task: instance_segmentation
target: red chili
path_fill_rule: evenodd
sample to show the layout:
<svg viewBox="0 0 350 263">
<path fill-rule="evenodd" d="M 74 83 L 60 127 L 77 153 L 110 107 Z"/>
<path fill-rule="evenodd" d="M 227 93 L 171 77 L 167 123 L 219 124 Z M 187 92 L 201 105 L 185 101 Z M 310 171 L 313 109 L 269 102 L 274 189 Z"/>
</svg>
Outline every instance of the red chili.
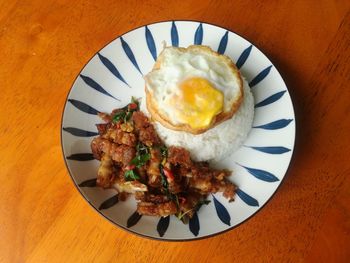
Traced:
<svg viewBox="0 0 350 263">
<path fill-rule="evenodd" d="M 131 103 L 128 105 L 129 109 L 134 110 L 138 108 L 138 105 L 135 103 Z"/>
<path fill-rule="evenodd" d="M 132 165 L 128 165 L 124 168 L 127 170 L 133 170 L 135 167 L 135 165 L 131 164 Z"/>
<path fill-rule="evenodd" d="M 186 198 L 184 197 L 180 197 L 182 196 L 178 197 L 178 199 L 179 199 L 181 204 L 184 204 L 186 202 Z"/>
<path fill-rule="evenodd" d="M 164 173 L 168 180 L 169 181 L 173 181 L 175 178 L 173 174 L 169 169 L 164 167 L 163 169 Z"/>
</svg>

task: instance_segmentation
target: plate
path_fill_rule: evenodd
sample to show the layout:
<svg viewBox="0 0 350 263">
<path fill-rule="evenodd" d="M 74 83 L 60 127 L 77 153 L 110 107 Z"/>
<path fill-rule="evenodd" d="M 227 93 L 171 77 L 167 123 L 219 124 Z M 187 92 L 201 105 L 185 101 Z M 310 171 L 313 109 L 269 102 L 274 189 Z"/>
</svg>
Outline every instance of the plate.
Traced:
<svg viewBox="0 0 350 263">
<path fill-rule="evenodd" d="M 143 26 L 126 33 L 109 43 L 90 59 L 77 77 L 68 95 L 62 118 L 61 137 L 64 158 L 69 172 L 78 190 L 94 209 L 114 224 L 131 232 L 147 237 L 164 240 L 191 240 L 207 237 L 233 229 L 250 218 L 268 202 L 282 182 L 291 160 L 295 138 L 295 120 L 292 102 L 286 86 L 281 76 L 270 60 L 253 44 L 231 31 L 208 23 L 191 21 L 168 21 Z M 135 201 L 131 198 L 124 202 L 119 202 L 115 190 L 104 190 L 96 186 L 96 178 L 99 162 L 93 159 L 90 148 L 91 138 L 97 135 L 95 124 L 102 122 L 97 116 L 97 112 L 109 112 L 127 104 L 132 96 L 139 97 L 144 96 L 144 83 L 143 76 L 149 72 L 162 48 L 164 40 L 168 45 L 187 47 L 192 44 L 207 45 L 213 49 L 228 56 L 236 63 L 242 74 L 248 81 L 255 100 L 255 114 L 252 129 L 242 147 L 218 165 L 224 168 L 232 170 L 233 174 L 230 178 L 238 187 L 235 201 L 230 203 L 220 194 L 209 195 L 210 204 L 201 208 L 188 224 L 184 224 L 174 216 L 162 218 L 137 215 Z"/>
</svg>

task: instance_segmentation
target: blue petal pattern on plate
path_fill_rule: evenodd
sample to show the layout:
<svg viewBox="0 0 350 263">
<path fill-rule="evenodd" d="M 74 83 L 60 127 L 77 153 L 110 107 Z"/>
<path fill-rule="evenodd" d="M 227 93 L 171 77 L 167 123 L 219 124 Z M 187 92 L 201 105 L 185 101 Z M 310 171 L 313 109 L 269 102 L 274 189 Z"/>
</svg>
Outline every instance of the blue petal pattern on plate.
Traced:
<svg viewBox="0 0 350 263">
<path fill-rule="evenodd" d="M 100 112 L 98 111 L 85 103 L 74 99 L 69 99 L 67 100 L 78 109 L 84 112 L 89 114 L 96 115 Z"/>
<path fill-rule="evenodd" d="M 189 228 L 192 233 L 196 236 L 198 236 L 200 228 L 200 225 L 198 215 L 196 211 L 193 216 L 189 221 Z"/>
<path fill-rule="evenodd" d="M 94 160 L 93 154 L 89 153 L 77 153 L 66 157 L 68 160 L 83 161 L 87 161 Z"/>
<path fill-rule="evenodd" d="M 140 219 L 141 219 L 142 215 L 141 215 L 136 211 L 128 218 L 127 223 L 127 227 L 129 228 L 137 224 Z"/>
<path fill-rule="evenodd" d="M 255 77 L 253 79 L 249 84 L 250 87 L 252 87 L 256 85 L 264 79 L 269 73 L 272 67 L 272 65 L 269 66 L 263 70 Z"/>
<path fill-rule="evenodd" d="M 116 98 L 105 90 L 105 89 L 96 82 L 91 78 L 80 74 L 80 76 L 87 85 L 96 90 L 106 95 L 119 101 L 121 101 L 120 100 Z"/>
<path fill-rule="evenodd" d="M 174 46 L 178 47 L 179 43 L 179 40 L 177 28 L 175 23 L 173 20 L 171 30 L 171 36 L 172 46 Z"/>
<path fill-rule="evenodd" d="M 274 130 L 283 128 L 289 125 L 290 122 L 294 120 L 292 119 L 281 119 L 262 125 L 252 127 L 255 128 L 259 128 L 269 130 Z"/>
<path fill-rule="evenodd" d="M 127 42 L 122 38 L 124 37 L 120 37 L 121 42 L 122 46 L 123 49 L 129 59 L 135 67 L 141 74 L 142 76 L 142 73 L 138 65 L 134 55 L 130 47 Z"/>
<path fill-rule="evenodd" d="M 218 216 L 221 221 L 227 225 L 230 226 L 230 222 L 231 218 L 230 215 L 225 207 L 216 199 L 214 195 L 212 195 L 213 197 L 215 208 Z"/>
<path fill-rule="evenodd" d="M 200 45 L 202 44 L 203 36 L 203 28 L 202 23 L 200 23 L 195 33 L 194 40 L 194 44 L 196 45 Z"/>
<path fill-rule="evenodd" d="M 272 95 L 260 102 L 255 105 L 255 109 L 256 108 L 268 105 L 277 101 L 278 100 L 283 96 L 286 91 L 286 90 L 282 91 L 276 93 Z"/>
<path fill-rule="evenodd" d="M 225 52 L 228 41 L 228 31 L 226 31 L 226 32 L 222 38 L 219 45 L 218 50 L 217 52 L 221 54 L 224 54 Z"/>
<path fill-rule="evenodd" d="M 168 228 L 170 220 L 170 216 L 166 216 L 168 217 L 161 217 L 157 225 L 157 230 L 159 234 L 160 238 L 161 237 L 164 235 Z"/>
<path fill-rule="evenodd" d="M 240 69 L 244 64 L 248 58 L 252 49 L 253 46 L 251 44 L 249 47 L 244 50 L 238 59 L 236 63 L 237 68 Z"/>
<path fill-rule="evenodd" d="M 145 34 L 147 45 L 149 49 L 149 50 L 151 53 L 154 60 L 156 60 L 157 56 L 157 53 L 155 44 L 154 39 L 151 32 L 148 28 L 149 27 L 145 26 Z"/>
<path fill-rule="evenodd" d="M 80 129 L 72 127 L 63 127 L 63 130 L 75 136 L 82 137 L 90 137 L 98 135 L 98 133 L 97 132 L 93 132 Z"/>
<path fill-rule="evenodd" d="M 287 148 L 282 146 L 266 146 L 262 147 L 254 146 L 247 146 L 249 147 L 256 150 L 266 153 L 271 154 L 282 154 L 290 151 L 291 150 Z"/>
<path fill-rule="evenodd" d="M 248 205 L 251 206 L 259 206 L 259 204 L 257 200 L 249 195 L 240 189 L 238 187 L 236 190 L 237 195 Z"/>
<path fill-rule="evenodd" d="M 93 179 L 89 179 L 82 182 L 77 186 L 81 187 L 96 187 L 97 185 L 97 178 L 91 178 Z"/>
<path fill-rule="evenodd" d="M 118 203 L 119 200 L 118 195 L 118 194 L 115 195 L 106 200 L 100 205 L 98 209 L 100 210 L 107 209 L 113 206 Z"/>
<path fill-rule="evenodd" d="M 259 179 L 266 182 L 274 182 L 279 181 L 279 179 L 271 173 L 263 170 L 252 168 L 247 167 L 240 165 L 240 166 L 244 168 L 252 175 L 258 179 Z"/>
<path fill-rule="evenodd" d="M 124 83 L 130 88 L 130 85 L 127 83 L 118 70 L 114 65 L 108 58 L 103 56 L 99 53 L 98 52 L 98 56 L 100 60 L 106 67 L 111 73 Z"/>
</svg>

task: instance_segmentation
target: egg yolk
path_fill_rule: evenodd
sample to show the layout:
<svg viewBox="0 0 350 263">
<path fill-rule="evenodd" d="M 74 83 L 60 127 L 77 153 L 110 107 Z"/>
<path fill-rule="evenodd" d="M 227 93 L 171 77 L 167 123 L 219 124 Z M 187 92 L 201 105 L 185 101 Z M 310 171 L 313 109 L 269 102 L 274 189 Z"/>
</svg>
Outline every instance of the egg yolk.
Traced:
<svg viewBox="0 0 350 263">
<path fill-rule="evenodd" d="M 208 127 L 214 117 L 222 111 L 224 98 L 222 92 L 213 87 L 213 86 L 208 80 L 199 77 L 195 77 L 184 80 L 179 86 L 180 90 L 180 95 L 177 102 L 176 113 L 178 120 L 189 125 L 190 126 L 195 129 Z"/>
</svg>

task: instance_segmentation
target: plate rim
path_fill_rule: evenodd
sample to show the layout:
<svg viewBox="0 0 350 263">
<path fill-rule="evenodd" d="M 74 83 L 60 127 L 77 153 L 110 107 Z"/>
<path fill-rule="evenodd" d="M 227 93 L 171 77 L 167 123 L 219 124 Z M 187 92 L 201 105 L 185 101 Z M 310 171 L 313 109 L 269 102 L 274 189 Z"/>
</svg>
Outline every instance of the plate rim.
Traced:
<svg viewBox="0 0 350 263">
<path fill-rule="evenodd" d="M 61 151 L 67 171 L 75 187 L 83 198 L 98 214 L 109 221 L 115 226 L 137 236 L 157 241 L 178 242 L 187 242 L 205 239 L 228 232 L 238 227 L 252 218 L 256 215 L 270 202 L 284 182 L 293 161 L 297 134 L 295 113 L 293 101 L 291 95 L 282 75 L 276 67 L 274 62 L 262 52 L 260 48 L 249 40 L 244 37 L 240 34 L 232 30 L 214 23 L 209 22 L 205 22 L 201 20 L 185 19 L 168 19 L 166 20 L 160 20 L 155 22 L 143 24 L 126 31 L 110 40 L 90 57 L 80 69 L 73 81 L 66 96 L 61 116 L 60 135 Z M 115 222 L 93 205 L 88 198 L 79 187 L 70 171 L 64 152 L 63 141 L 63 122 L 68 99 L 80 74 L 95 56 L 103 49 L 119 38 L 133 31 L 144 27 L 168 22 L 189 22 L 206 24 L 223 29 L 235 34 L 243 39 L 253 46 L 269 60 L 281 78 L 282 81 L 286 88 L 290 98 L 294 121 L 294 135 L 290 159 L 286 170 L 279 184 L 271 195 L 262 206 L 241 222 L 224 230 L 211 234 L 199 237 L 183 239 L 174 239 L 152 236 L 140 233 Z"/>
</svg>

